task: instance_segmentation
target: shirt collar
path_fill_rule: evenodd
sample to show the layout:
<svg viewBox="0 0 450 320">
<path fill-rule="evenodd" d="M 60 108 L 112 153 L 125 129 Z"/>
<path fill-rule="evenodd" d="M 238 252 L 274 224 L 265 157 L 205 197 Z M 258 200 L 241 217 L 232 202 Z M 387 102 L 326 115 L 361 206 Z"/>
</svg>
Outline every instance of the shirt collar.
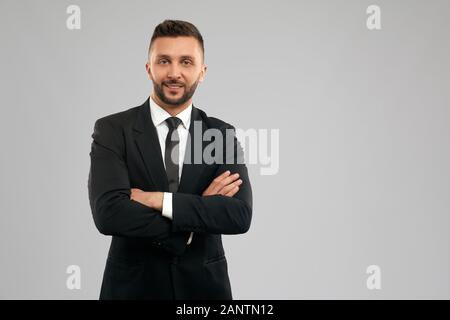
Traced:
<svg viewBox="0 0 450 320">
<path fill-rule="evenodd" d="M 151 116 L 154 126 L 156 127 L 164 123 L 167 118 L 171 117 L 171 115 L 165 110 L 156 103 L 150 95 L 150 98 L 149 100 Z M 182 122 L 182 123 L 187 130 L 188 128 L 189 130 L 192 107 L 192 102 L 190 105 L 181 112 L 176 115 Z"/>
</svg>

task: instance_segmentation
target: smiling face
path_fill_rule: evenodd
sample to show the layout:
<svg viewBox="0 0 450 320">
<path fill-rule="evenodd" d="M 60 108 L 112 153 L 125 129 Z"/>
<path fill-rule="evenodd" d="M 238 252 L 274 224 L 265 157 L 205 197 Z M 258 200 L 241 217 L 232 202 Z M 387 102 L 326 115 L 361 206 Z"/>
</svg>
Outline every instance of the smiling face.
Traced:
<svg viewBox="0 0 450 320">
<path fill-rule="evenodd" d="M 179 36 L 175 37 L 162 37 L 156 38 L 152 44 L 147 63 L 146 68 L 148 74 L 153 83 L 154 88 L 152 98 L 171 115 L 175 115 L 191 104 L 193 95 L 199 82 L 203 81 L 205 76 L 207 67 L 204 63 L 203 58 L 203 53 L 199 43 L 196 38 L 188 36 Z"/>
</svg>

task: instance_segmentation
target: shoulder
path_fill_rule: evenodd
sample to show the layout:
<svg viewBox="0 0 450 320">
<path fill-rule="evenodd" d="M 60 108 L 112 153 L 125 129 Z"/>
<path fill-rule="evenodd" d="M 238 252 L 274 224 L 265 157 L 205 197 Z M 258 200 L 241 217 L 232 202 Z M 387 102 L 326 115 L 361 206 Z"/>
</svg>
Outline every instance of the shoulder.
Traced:
<svg viewBox="0 0 450 320">
<path fill-rule="evenodd" d="M 99 118 L 95 120 L 93 132 L 91 136 L 94 140 L 99 141 L 106 140 L 117 141 L 121 141 L 123 134 L 127 130 L 132 127 L 138 114 L 138 111 L 141 106 L 136 106 L 125 110 L 107 115 Z"/>
<path fill-rule="evenodd" d="M 237 138 L 237 134 L 236 129 L 233 125 L 223 120 L 216 117 L 209 116 L 201 109 L 197 108 L 203 121 L 208 129 L 215 129 L 220 130 L 225 141 L 223 145 L 225 152 L 227 158 L 226 163 L 245 163 L 244 155 L 244 151 L 241 144 Z M 234 152 L 228 152 L 228 150 L 234 150 Z"/>
<path fill-rule="evenodd" d="M 196 108 L 200 114 L 201 118 L 208 128 L 212 128 L 221 130 L 230 129 L 235 129 L 235 127 L 231 124 L 223 120 L 216 117 L 208 116 L 204 111 L 197 107 Z"/>
<path fill-rule="evenodd" d="M 96 126 L 99 125 L 107 125 L 116 127 L 117 126 L 125 126 L 126 124 L 133 123 L 136 118 L 138 110 L 141 107 L 139 106 L 135 107 L 133 107 L 126 110 L 110 114 L 97 119 L 95 122 Z"/>
</svg>

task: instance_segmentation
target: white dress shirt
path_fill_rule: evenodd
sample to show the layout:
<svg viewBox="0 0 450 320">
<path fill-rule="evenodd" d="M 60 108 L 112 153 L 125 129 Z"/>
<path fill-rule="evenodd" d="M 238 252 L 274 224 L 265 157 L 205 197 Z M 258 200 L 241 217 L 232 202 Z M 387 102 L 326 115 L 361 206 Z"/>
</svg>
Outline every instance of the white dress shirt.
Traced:
<svg viewBox="0 0 450 320">
<path fill-rule="evenodd" d="M 164 167 L 165 165 L 164 156 L 165 158 L 165 142 L 169 129 L 165 120 L 172 116 L 156 103 L 150 95 L 149 103 L 152 121 L 156 129 L 163 159 Z M 180 141 L 179 142 L 179 182 L 181 179 L 182 171 L 187 141 L 189 133 L 190 122 L 191 118 L 192 102 L 188 107 L 178 114 L 176 115 L 182 122 L 177 129 Z M 172 220 L 172 193 L 164 192 L 162 210 L 162 215 Z M 193 235 L 192 231 L 187 244 L 191 243 Z"/>
</svg>

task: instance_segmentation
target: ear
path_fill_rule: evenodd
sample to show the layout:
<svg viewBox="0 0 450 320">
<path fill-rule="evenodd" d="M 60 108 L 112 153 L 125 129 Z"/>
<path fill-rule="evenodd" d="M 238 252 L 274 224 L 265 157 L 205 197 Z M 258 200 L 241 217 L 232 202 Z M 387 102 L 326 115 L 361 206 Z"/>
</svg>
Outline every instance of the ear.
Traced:
<svg viewBox="0 0 450 320">
<path fill-rule="evenodd" d="M 207 69 L 207 65 L 204 64 L 202 67 L 201 74 L 199 80 L 199 82 L 203 82 L 206 75 Z"/>
<path fill-rule="evenodd" d="M 152 76 L 149 62 L 147 62 L 145 66 L 146 68 L 147 73 L 149 77 L 149 79 L 153 81 L 153 77 Z"/>
</svg>

